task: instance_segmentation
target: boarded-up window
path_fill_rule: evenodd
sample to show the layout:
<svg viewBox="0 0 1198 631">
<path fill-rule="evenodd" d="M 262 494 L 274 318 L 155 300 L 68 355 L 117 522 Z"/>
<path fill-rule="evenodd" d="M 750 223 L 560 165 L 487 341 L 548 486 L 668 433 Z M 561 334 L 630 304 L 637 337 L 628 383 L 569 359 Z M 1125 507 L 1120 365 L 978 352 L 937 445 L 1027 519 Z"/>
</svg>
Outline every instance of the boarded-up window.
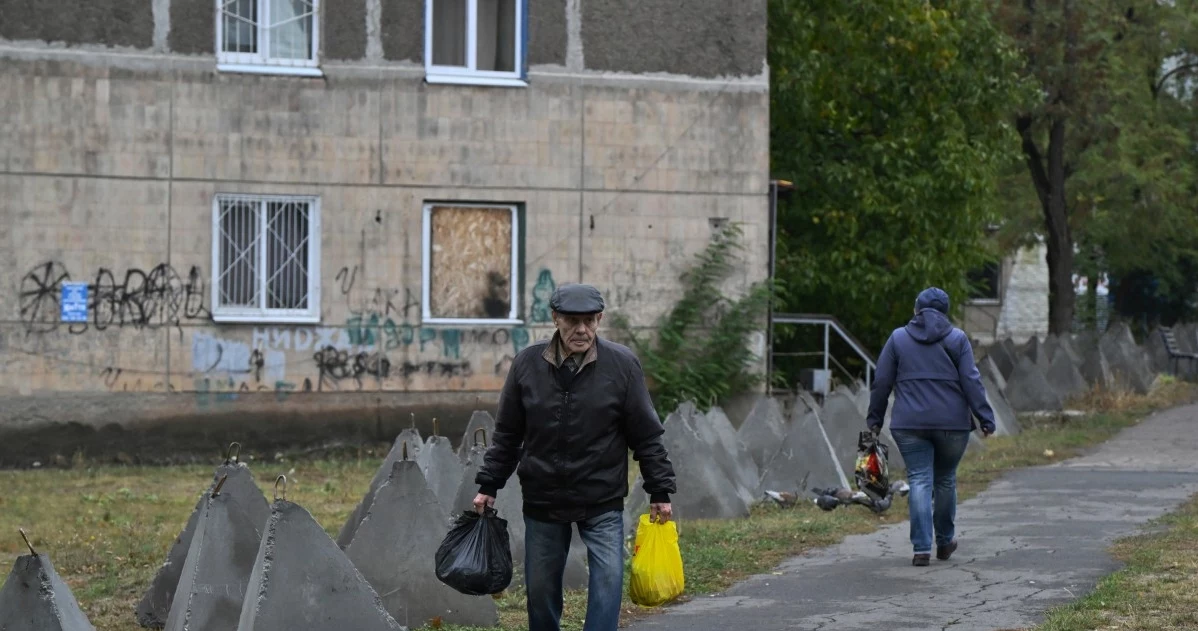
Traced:
<svg viewBox="0 0 1198 631">
<path fill-rule="evenodd" d="M 516 268 L 518 235 L 516 207 L 507 205 L 453 204 L 428 204 L 424 209 L 424 321 L 508 321 L 517 319 L 517 273 Z"/>
</svg>

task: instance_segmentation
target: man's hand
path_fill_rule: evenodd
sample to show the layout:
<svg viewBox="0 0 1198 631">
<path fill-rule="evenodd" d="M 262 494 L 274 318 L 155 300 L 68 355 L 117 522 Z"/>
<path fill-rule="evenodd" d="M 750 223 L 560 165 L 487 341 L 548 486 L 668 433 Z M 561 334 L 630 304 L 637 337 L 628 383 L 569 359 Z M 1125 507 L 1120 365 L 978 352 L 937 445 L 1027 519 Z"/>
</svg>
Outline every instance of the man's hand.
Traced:
<svg viewBox="0 0 1198 631">
<path fill-rule="evenodd" d="M 666 523 L 670 521 L 672 517 L 672 505 L 669 503 L 654 503 L 650 505 L 650 523 Z"/>
<path fill-rule="evenodd" d="M 487 507 L 494 507 L 495 501 L 495 497 L 480 493 L 474 498 L 473 503 L 475 510 L 480 514 L 484 514 Z"/>
<path fill-rule="evenodd" d="M 879 426 L 873 426 L 868 429 L 873 433 L 874 436 L 879 436 L 882 430 L 882 425 L 877 425 Z"/>
</svg>

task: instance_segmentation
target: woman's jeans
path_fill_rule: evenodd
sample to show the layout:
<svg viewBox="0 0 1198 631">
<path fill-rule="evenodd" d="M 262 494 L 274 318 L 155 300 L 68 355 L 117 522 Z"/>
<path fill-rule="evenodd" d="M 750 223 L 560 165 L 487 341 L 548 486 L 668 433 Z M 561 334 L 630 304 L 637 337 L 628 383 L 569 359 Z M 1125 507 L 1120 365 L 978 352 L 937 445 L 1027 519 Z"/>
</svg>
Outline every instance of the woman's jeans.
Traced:
<svg viewBox="0 0 1198 631">
<path fill-rule="evenodd" d="M 956 490 L 956 471 L 969 443 L 970 431 L 920 430 L 891 430 L 892 434 L 906 465 L 909 485 L 910 536 L 915 554 L 932 554 L 933 537 L 937 546 L 948 546 L 955 538 Z"/>
</svg>

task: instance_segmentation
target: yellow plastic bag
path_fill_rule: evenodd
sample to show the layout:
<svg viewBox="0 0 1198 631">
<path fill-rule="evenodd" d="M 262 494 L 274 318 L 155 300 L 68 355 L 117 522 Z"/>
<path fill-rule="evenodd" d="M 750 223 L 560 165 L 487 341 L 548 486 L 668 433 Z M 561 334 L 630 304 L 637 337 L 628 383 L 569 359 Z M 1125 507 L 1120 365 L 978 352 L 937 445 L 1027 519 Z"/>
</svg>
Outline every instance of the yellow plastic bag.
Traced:
<svg viewBox="0 0 1198 631">
<path fill-rule="evenodd" d="M 651 523 L 649 514 L 640 516 L 631 566 L 629 594 L 632 601 L 640 606 L 655 607 L 670 602 L 682 594 L 686 586 L 676 524 L 673 520 L 664 524 Z"/>
</svg>

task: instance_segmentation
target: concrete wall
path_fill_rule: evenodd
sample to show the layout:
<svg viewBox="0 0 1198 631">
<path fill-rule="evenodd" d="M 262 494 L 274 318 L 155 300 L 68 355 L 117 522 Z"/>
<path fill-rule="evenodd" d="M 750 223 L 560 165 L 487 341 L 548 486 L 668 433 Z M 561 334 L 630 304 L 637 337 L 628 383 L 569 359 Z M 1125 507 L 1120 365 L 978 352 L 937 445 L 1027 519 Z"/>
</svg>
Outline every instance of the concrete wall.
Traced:
<svg viewBox="0 0 1198 631">
<path fill-rule="evenodd" d="M 585 52 L 578 4 L 533 0 L 530 86 L 519 89 L 428 85 L 412 60 L 421 29 L 399 28 L 391 12 L 420 2 L 350 2 L 335 18 L 326 6 L 321 79 L 216 73 L 212 55 L 211 4 L 200 0 L 154 0 L 148 42 L 143 20 L 120 21 L 122 30 L 113 40 L 160 52 L 127 52 L 122 44 L 47 45 L 62 38 L 47 25 L 9 26 L 0 45 L 0 434 L 18 427 L 48 438 L 39 451 L 66 451 L 97 443 L 81 438 L 112 424 L 157 432 L 164 421 L 206 449 L 227 439 L 230 427 L 257 432 L 261 443 L 335 436 L 340 431 L 384 438 L 415 410 L 427 432 L 430 416 L 464 420 L 476 402 L 489 407 L 513 354 L 552 331 L 541 308 L 552 285 L 573 280 L 597 284 L 612 309 L 649 328 L 680 294 L 676 278 L 712 238 L 713 217 L 745 222 L 749 248 L 740 280 L 764 279 L 768 252 L 768 85 L 764 76 L 764 4 L 738 17 L 754 21 L 729 36 L 760 35 L 753 64 L 734 58 L 718 74 L 744 76 L 713 80 L 683 75 L 631 76 L 576 68 L 564 72 L 559 62 Z M 214 323 L 211 318 L 213 196 L 217 193 L 306 194 L 320 198 L 320 323 L 314 325 Z M 426 200 L 518 202 L 523 209 L 520 326 L 435 327 L 421 322 L 422 207 Z M 57 321 L 62 282 L 90 283 L 93 304 L 86 325 Z M 65 33 L 107 33 L 121 30 L 101 19 L 93 29 L 64 7 Z M 44 456 L 0 435 L 0 464 Z M 709 16 L 712 23 L 737 17 L 730 8 Z M 639 69 L 669 72 L 668 63 Z"/>
</svg>

